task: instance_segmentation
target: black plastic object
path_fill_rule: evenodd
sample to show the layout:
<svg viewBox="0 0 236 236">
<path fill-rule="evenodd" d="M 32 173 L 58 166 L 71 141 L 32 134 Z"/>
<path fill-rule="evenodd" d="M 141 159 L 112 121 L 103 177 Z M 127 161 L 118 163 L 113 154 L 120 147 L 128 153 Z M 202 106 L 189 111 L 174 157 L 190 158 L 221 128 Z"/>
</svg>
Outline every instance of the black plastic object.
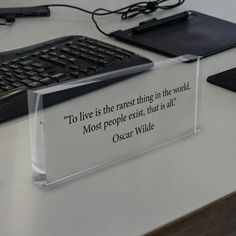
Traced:
<svg viewBox="0 0 236 236">
<path fill-rule="evenodd" d="M 236 24 L 194 11 L 186 11 L 160 20 L 154 19 L 145 22 L 141 22 L 139 26 L 122 31 L 120 30 L 113 32 L 110 35 L 118 40 L 150 50 L 171 57 L 181 56 L 188 54 L 205 57 L 218 53 L 236 46 Z"/>
<path fill-rule="evenodd" d="M 231 91 L 236 92 L 236 68 L 234 68 L 229 70 L 210 76 L 207 80 L 208 82 L 221 87 L 227 89 Z"/>
<path fill-rule="evenodd" d="M 0 8 L 0 18 L 5 19 L 7 23 L 13 23 L 15 20 L 15 18 L 32 17 L 49 17 L 50 15 L 50 11 L 48 7 L 43 6 L 41 7 L 28 7 L 10 8 Z"/>
</svg>

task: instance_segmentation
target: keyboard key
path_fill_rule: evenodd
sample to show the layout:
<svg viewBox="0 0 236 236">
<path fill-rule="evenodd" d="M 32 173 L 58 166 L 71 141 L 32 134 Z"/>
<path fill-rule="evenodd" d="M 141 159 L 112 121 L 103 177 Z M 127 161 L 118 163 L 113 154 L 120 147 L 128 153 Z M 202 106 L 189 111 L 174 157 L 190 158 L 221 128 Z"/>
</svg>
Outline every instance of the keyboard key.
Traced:
<svg viewBox="0 0 236 236">
<path fill-rule="evenodd" d="M 62 48 L 61 51 L 66 53 L 70 53 L 72 50 L 68 48 Z"/>
<path fill-rule="evenodd" d="M 20 80 L 23 80 L 27 78 L 26 76 L 22 74 L 23 75 L 16 75 L 14 76 Z"/>
<path fill-rule="evenodd" d="M 6 80 L 12 83 L 17 82 L 19 80 L 17 78 L 13 77 L 7 77 Z"/>
<path fill-rule="evenodd" d="M 106 60 L 104 60 L 100 59 L 102 60 L 97 60 L 97 64 L 98 63 L 104 66 L 108 63 Z"/>
<path fill-rule="evenodd" d="M 76 78 L 80 77 L 81 74 L 84 75 L 84 73 L 80 73 L 76 71 L 72 72 L 74 71 L 70 72 L 69 76 L 73 78 Z"/>
<path fill-rule="evenodd" d="M 69 58 L 64 54 L 59 54 L 58 57 L 64 60 L 67 60 Z"/>
<path fill-rule="evenodd" d="M 49 73 L 44 73 L 40 74 L 40 76 L 45 78 L 49 77 Z"/>
<path fill-rule="evenodd" d="M 23 68 L 28 71 L 30 71 L 34 69 L 32 66 L 24 66 Z"/>
<path fill-rule="evenodd" d="M 59 55 L 55 52 L 50 52 L 49 55 L 55 56 Z"/>
<path fill-rule="evenodd" d="M 16 87 L 16 88 L 24 86 L 25 85 L 19 82 L 15 82 L 11 84 L 13 85 L 12 86 Z"/>
<path fill-rule="evenodd" d="M 68 76 L 67 77 L 63 77 L 58 79 L 58 83 L 61 83 L 72 79 Z"/>
<path fill-rule="evenodd" d="M 53 62 L 54 63 L 58 64 L 62 66 L 66 66 L 67 64 L 67 63 L 57 58 L 50 58 L 49 60 Z"/>
<path fill-rule="evenodd" d="M 50 76 L 51 78 L 55 80 L 59 80 L 61 78 L 66 76 L 62 73 L 57 73 L 55 74 Z"/>
<path fill-rule="evenodd" d="M 88 67 L 89 69 L 95 72 L 99 69 L 97 68 L 99 67 L 92 65 Z"/>
<path fill-rule="evenodd" d="M 79 66 L 75 65 L 73 65 L 68 68 L 73 71 L 77 71 L 79 68 Z"/>
<path fill-rule="evenodd" d="M 12 64 L 11 63 L 10 68 L 14 69 L 18 69 L 20 67 L 14 64 Z"/>
<path fill-rule="evenodd" d="M 39 87 L 42 86 L 42 83 L 38 82 L 31 82 L 33 83 L 29 83 L 28 85 L 33 88 Z"/>
<path fill-rule="evenodd" d="M 4 75 L 8 77 L 10 77 L 14 76 L 14 74 L 10 72 L 6 72 Z"/>
<path fill-rule="evenodd" d="M 38 62 L 31 65 L 35 67 L 37 68 L 40 68 L 44 66 L 45 66 L 45 64 L 40 62 Z"/>
<path fill-rule="evenodd" d="M 29 65 L 32 64 L 33 61 L 31 60 L 22 60 L 24 61 L 20 61 L 19 64 L 23 66 Z"/>
<path fill-rule="evenodd" d="M 13 71 L 16 72 L 14 73 L 21 74 L 25 72 L 21 69 L 17 69 Z"/>
<path fill-rule="evenodd" d="M 85 74 L 89 73 L 88 72 L 88 69 L 84 68 L 80 68 L 82 69 L 79 69 L 79 71 Z"/>
<path fill-rule="evenodd" d="M 7 90 L 13 90 L 11 89 L 15 88 L 10 85 L 5 85 L 1 86 L 2 89 Z"/>
<path fill-rule="evenodd" d="M 115 50 L 129 57 L 132 57 L 130 56 L 134 55 L 134 53 L 127 51 L 123 49 L 117 49 Z"/>
<path fill-rule="evenodd" d="M 32 56 L 39 56 L 40 52 L 36 52 L 32 54 L 34 55 Z"/>
<path fill-rule="evenodd" d="M 40 55 L 40 58 L 46 60 L 48 60 L 50 56 L 48 55 Z"/>
<path fill-rule="evenodd" d="M 16 63 L 19 62 L 20 59 L 18 57 L 17 59 L 13 59 L 12 62 Z"/>
<path fill-rule="evenodd" d="M 21 82 L 28 85 L 29 84 L 33 82 L 32 80 L 28 79 L 23 79 Z"/>
<path fill-rule="evenodd" d="M 47 68 L 40 67 L 42 68 L 37 68 L 33 70 L 39 74 L 43 73 L 46 69 Z"/>
<path fill-rule="evenodd" d="M 43 78 L 40 76 L 32 76 L 31 79 L 37 81 L 41 80 Z"/>
<path fill-rule="evenodd" d="M 42 53 L 48 54 L 49 50 L 50 49 L 44 49 L 46 50 L 42 50 Z"/>
<path fill-rule="evenodd" d="M 0 86 L 4 86 L 8 84 L 10 84 L 5 80 L 0 80 Z"/>
<path fill-rule="evenodd" d="M 37 73 L 33 71 L 29 71 L 25 73 L 26 75 L 30 76 L 34 76 L 36 73 L 37 75 Z"/>
<path fill-rule="evenodd" d="M 10 70 L 6 67 L 0 67 L 0 70 L 4 72 L 8 72 Z"/>
<path fill-rule="evenodd" d="M 44 78 L 39 81 L 41 82 L 48 85 L 51 84 L 55 84 L 56 82 L 57 81 L 50 79 L 52 78 Z"/>
</svg>

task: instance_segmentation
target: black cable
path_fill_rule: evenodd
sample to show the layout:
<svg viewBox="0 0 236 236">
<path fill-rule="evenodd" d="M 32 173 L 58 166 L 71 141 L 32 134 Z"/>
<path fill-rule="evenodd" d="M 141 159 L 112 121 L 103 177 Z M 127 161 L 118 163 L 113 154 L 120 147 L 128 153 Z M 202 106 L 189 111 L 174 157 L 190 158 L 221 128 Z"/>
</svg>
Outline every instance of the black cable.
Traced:
<svg viewBox="0 0 236 236">
<path fill-rule="evenodd" d="M 116 14 L 120 15 L 122 20 L 124 20 L 132 18 L 140 14 L 144 14 L 146 15 L 154 12 L 158 10 L 158 9 L 167 10 L 177 7 L 181 5 L 186 1 L 184 0 L 176 0 L 174 1 L 176 2 L 168 5 L 165 5 L 165 3 L 171 1 L 169 0 L 157 0 L 153 1 L 144 1 L 132 4 L 121 8 L 116 10 L 110 10 L 102 8 L 95 9 L 94 11 L 90 11 L 76 6 L 65 4 L 49 4 L 37 6 L 34 7 L 49 7 L 47 8 L 54 7 L 65 7 L 75 9 L 91 15 L 92 19 L 93 22 L 98 30 L 98 31 L 107 36 L 111 36 L 108 34 L 101 29 L 97 22 L 95 18 L 97 16 L 104 16 L 112 14 Z M 5 23 L 0 23 L 0 25 L 9 25 L 8 21 Z M 12 24 L 13 22 L 9 23 Z"/>
<path fill-rule="evenodd" d="M 186 1 L 184 0 L 176 0 L 176 2 L 168 5 L 165 5 L 165 3 L 171 1 L 169 0 L 157 0 L 153 1 L 145 1 L 132 4 L 116 10 L 110 10 L 102 8 L 95 9 L 94 11 L 90 11 L 76 6 L 65 4 L 52 4 L 42 5 L 38 7 L 66 7 L 78 10 L 91 15 L 92 19 L 93 22 L 98 30 L 98 31 L 107 36 L 111 36 L 108 34 L 101 29 L 97 22 L 95 18 L 95 16 L 104 16 L 112 14 L 116 14 L 121 15 L 121 19 L 124 20 L 132 18 L 140 14 L 144 14 L 146 15 L 154 12 L 158 10 L 158 9 L 167 10 L 175 8 L 181 5 Z"/>
<path fill-rule="evenodd" d="M 109 34 L 108 34 L 101 29 L 98 24 L 95 18 L 95 16 L 97 13 L 97 11 L 107 11 L 105 9 L 99 8 L 95 10 L 94 10 L 92 14 L 92 20 L 95 25 L 95 26 L 99 32 L 100 32 L 105 35 L 109 37 L 111 35 Z"/>
</svg>

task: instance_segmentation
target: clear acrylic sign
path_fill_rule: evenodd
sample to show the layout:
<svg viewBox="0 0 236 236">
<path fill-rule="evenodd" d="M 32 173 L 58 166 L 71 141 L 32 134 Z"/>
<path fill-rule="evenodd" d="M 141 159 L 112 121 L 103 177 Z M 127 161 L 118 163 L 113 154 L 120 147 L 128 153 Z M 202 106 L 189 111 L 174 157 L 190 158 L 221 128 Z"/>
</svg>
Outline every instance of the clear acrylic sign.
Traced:
<svg viewBox="0 0 236 236">
<path fill-rule="evenodd" d="M 196 61 L 189 63 L 185 63 L 189 60 L 187 56 L 153 64 L 152 68 L 140 73 L 144 69 L 139 66 L 95 76 L 81 80 L 34 91 L 30 91 L 28 96 L 31 128 L 33 178 L 34 182 L 43 187 L 48 188 L 85 174 L 95 171 L 121 161 L 141 154 L 151 149 L 156 148 L 193 134 L 198 131 L 197 116 L 198 112 L 199 82 L 199 59 L 190 57 Z"/>
</svg>

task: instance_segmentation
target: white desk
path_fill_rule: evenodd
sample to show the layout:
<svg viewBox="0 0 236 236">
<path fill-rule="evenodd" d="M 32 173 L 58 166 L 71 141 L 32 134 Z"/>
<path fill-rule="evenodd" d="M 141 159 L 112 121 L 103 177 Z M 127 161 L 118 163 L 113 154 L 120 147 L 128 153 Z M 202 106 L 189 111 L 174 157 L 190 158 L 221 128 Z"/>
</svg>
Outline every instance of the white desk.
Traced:
<svg viewBox="0 0 236 236">
<path fill-rule="evenodd" d="M 49 191 L 42 190 L 33 185 L 31 178 L 31 164 L 29 148 L 28 121 L 26 117 L 0 125 L 0 234 L 6 236 L 76 236 L 80 235 L 85 236 L 99 235 L 104 236 L 127 236 L 144 234 L 205 205 L 236 190 L 236 129 L 235 125 L 236 115 L 236 94 L 204 82 L 202 97 L 201 130 L 199 134 L 147 154 L 141 157 L 130 160 Z M 30 20 L 26 19 L 18 20 L 14 26 L 0 29 L 0 50 L 4 51 L 61 36 L 73 34 L 83 34 L 110 42 L 138 52 L 155 60 L 164 58 L 156 54 L 120 43 L 114 41 L 100 34 L 89 20 L 90 18 L 82 13 L 65 9 L 53 9 L 52 18 Z M 236 22 L 235 8 L 236 4 L 234 0 L 223 1 L 201 0 L 188 0 L 185 5 L 172 11 L 158 14 L 162 16 L 189 9 L 196 10 Z M 236 49 L 234 49 L 203 60 L 205 67 L 204 77 L 236 65 L 235 61 Z M 144 18 L 135 19 L 128 23 L 121 23 L 117 17 L 107 17 L 101 21 L 108 32 L 121 27 L 125 28 L 136 24 Z M 17 0 L 13 1 L 1 0 L 0 7 L 39 4 L 38 0 Z M 80 1 L 81 6 L 93 8 L 99 6 L 107 1 L 95 1 Z M 127 1 L 120 1 L 114 4 L 114 9 Z M 113 3 L 109 2 L 104 6 L 112 8 Z M 79 5 L 79 1 L 66 1 L 72 3 Z M 39 1 L 43 4 L 50 1 Z M 113 19 L 114 23 L 109 24 Z"/>
</svg>

